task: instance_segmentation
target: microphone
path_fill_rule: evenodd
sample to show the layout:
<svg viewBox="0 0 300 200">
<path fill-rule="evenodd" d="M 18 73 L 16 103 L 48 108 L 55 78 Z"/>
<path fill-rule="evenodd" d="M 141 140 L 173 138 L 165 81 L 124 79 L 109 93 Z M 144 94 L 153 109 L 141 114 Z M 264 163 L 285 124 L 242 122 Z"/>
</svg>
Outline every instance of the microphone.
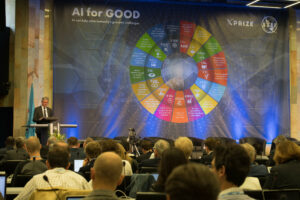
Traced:
<svg viewBox="0 0 300 200">
<path fill-rule="evenodd" d="M 53 190 L 54 191 L 58 200 L 60 200 L 59 196 L 56 191 L 56 189 L 54 189 L 50 183 L 48 178 L 47 175 L 44 175 L 43 178 L 49 185 L 52 191 Z"/>
</svg>

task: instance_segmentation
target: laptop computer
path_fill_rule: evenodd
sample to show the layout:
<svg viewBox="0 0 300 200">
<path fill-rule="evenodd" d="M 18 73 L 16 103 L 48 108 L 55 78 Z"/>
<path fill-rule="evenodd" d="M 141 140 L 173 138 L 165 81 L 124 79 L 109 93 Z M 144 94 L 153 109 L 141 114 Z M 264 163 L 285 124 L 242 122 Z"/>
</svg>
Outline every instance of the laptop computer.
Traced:
<svg viewBox="0 0 300 200">
<path fill-rule="evenodd" d="M 4 171 L 1 171 L 0 174 L 0 192 L 3 198 L 5 198 L 6 194 L 6 175 Z"/>
<path fill-rule="evenodd" d="M 80 171 L 79 170 L 83 165 L 84 160 L 74 160 L 74 171 L 76 172 Z"/>
</svg>

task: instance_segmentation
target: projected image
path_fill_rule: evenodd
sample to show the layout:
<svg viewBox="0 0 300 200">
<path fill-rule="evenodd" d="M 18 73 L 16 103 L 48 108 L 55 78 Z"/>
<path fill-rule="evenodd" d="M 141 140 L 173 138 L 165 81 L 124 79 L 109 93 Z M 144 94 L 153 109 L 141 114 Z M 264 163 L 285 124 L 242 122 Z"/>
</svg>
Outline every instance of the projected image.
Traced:
<svg viewBox="0 0 300 200">
<path fill-rule="evenodd" d="M 140 37 L 132 53 L 130 65 L 130 79 L 133 90 L 138 100 L 145 109 L 158 118 L 167 121 L 175 123 L 185 123 L 199 119 L 211 112 L 218 104 L 222 97 L 225 91 L 227 83 L 227 64 L 226 59 L 221 47 L 215 38 L 205 29 L 194 23 L 185 21 L 181 21 L 177 24 L 159 25 L 154 26 Z"/>
</svg>

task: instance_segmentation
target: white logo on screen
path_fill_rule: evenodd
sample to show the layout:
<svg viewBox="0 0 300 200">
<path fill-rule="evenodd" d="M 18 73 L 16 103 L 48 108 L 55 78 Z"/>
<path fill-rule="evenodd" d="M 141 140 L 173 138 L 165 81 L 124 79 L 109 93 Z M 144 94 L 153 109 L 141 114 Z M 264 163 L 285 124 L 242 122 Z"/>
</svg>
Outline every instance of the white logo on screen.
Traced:
<svg viewBox="0 0 300 200">
<path fill-rule="evenodd" d="M 278 27 L 278 23 L 276 19 L 274 17 L 270 16 L 267 16 L 263 18 L 261 24 L 263 30 L 267 33 L 275 33 Z"/>
</svg>

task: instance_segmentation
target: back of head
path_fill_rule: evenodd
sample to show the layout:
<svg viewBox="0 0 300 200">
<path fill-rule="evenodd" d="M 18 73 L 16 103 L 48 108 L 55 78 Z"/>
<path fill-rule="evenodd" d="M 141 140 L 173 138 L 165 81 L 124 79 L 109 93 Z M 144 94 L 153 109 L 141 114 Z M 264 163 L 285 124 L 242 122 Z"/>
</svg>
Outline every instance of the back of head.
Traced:
<svg viewBox="0 0 300 200">
<path fill-rule="evenodd" d="M 93 168 L 95 175 L 95 180 L 93 181 L 101 182 L 106 184 L 115 185 L 115 187 L 120 179 L 123 165 L 120 156 L 113 152 L 105 152 L 100 155 L 96 160 Z"/>
<path fill-rule="evenodd" d="M 252 163 L 255 161 L 256 157 L 256 151 L 254 147 L 250 144 L 249 143 L 245 143 L 240 145 L 245 149 L 249 156 L 251 164 Z"/>
<path fill-rule="evenodd" d="M 51 146 L 57 142 L 57 138 L 54 136 L 50 136 L 47 141 L 47 145 L 50 146 Z"/>
<path fill-rule="evenodd" d="M 175 147 L 182 150 L 184 153 L 187 159 L 188 158 L 191 156 L 193 149 L 193 144 L 191 140 L 189 138 L 185 137 L 178 137 L 175 141 Z"/>
<path fill-rule="evenodd" d="M 220 145 L 215 148 L 214 155 L 214 166 L 218 171 L 223 166 L 225 167 L 226 181 L 232 183 L 237 186 L 240 186 L 244 181 L 249 172 L 250 166 L 250 161 L 249 157 L 247 153 L 243 147 L 237 144 L 229 144 L 225 145 Z"/>
<path fill-rule="evenodd" d="M 180 167 L 175 168 L 169 176 L 167 180 L 165 188 L 165 192 L 169 195 L 171 200 L 180 200 L 184 199 L 195 200 L 201 199 L 210 200 L 216 200 L 220 190 L 219 184 L 217 178 L 210 170 L 210 169 L 203 165 L 191 163 L 188 164 L 179 166 Z"/>
<path fill-rule="evenodd" d="M 26 141 L 26 146 L 28 153 L 31 153 L 40 152 L 41 145 L 39 139 L 37 137 L 33 136 L 31 137 L 29 137 Z"/>
<path fill-rule="evenodd" d="M 217 138 L 209 137 L 204 141 L 204 145 L 211 151 L 213 151 L 218 144 L 220 143 L 218 139 Z"/>
<path fill-rule="evenodd" d="M 17 137 L 15 141 L 16 141 L 16 147 L 19 148 L 23 148 L 23 147 L 25 143 L 25 138 L 23 137 Z"/>
<path fill-rule="evenodd" d="M 66 168 L 69 166 L 69 161 L 70 155 L 68 147 L 66 143 L 58 142 L 59 143 L 55 143 L 49 150 L 47 159 L 50 166 L 53 168 L 59 167 Z"/>
<path fill-rule="evenodd" d="M 276 147 L 275 153 L 274 156 L 274 162 L 275 160 L 276 164 L 280 164 L 288 161 L 291 160 L 295 159 L 300 160 L 300 147 L 295 143 L 291 141 L 287 140 L 279 143 Z"/>
<path fill-rule="evenodd" d="M 10 136 L 6 138 L 5 145 L 6 147 L 10 146 L 8 147 L 14 147 L 15 143 L 15 139 L 11 136 Z"/>
<path fill-rule="evenodd" d="M 176 148 L 168 148 L 170 149 L 166 149 L 162 154 L 162 155 L 159 168 L 159 178 L 158 180 L 159 184 L 164 185 L 165 182 L 167 178 L 174 168 L 175 168 L 180 165 L 187 164 L 188 161 L 184 153 L 180 149 Z"/>
<path fill-rule="evenodd" d="M 78 145 L 78 139 L 75 137 L 71 137 L 67 139 L 67 142 L 70 147 L 73 147 Z"/>
<path fill-rule="evenodd" d="M 170 149 L 170 144 L 165 140 L 161 139 L 159 140 L 154 144 L 154 148 L 156 151 L 158 155 L 158 157 L 162 157 L 161 156 L 164 150 L 168 149 L 169 147 Z"/>
<path fill-rule="evenodd" d="M 110 151 L 111 152 L 119 153 L 119 148 L 117 142 L 111 139 L 107 139 L 109 140 L 103 140 L 99 141 L 99 143 L 101 147 L 101 153 L 108 152 Z"/>
<path fill-rule="evenodd" d="M 85 150 L 85 152 L 89 158 L 96 158 L 100 155 L 101 151 L 100 144 L 98 142 L 94 141 L 90 142 L 86 145 Z"/>
<path fill-rule="evenodd" d="M 141 148 L 142 148 L 147 151 L 152 149 L 153 147 L 153 145 L 151 141 L 147 140 L 142 140 L 141 143 Z"/>
</svg>

